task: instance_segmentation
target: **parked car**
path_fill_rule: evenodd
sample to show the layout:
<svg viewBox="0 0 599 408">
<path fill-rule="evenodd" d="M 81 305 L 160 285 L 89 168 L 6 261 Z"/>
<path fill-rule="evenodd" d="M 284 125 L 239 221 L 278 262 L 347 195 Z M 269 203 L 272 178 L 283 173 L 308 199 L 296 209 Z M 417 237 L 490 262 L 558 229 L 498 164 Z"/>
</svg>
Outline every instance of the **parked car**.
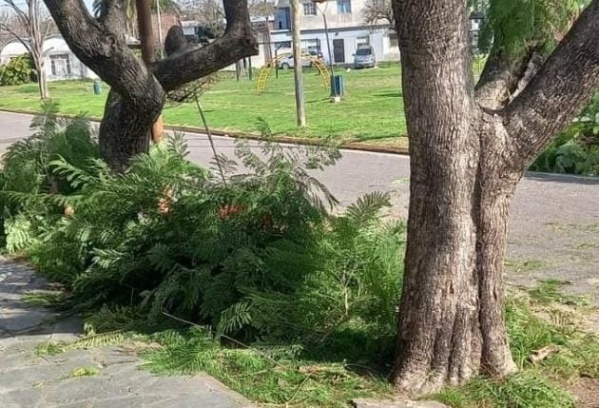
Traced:
<svg viewBox="0 0 599 408">
<path fill-rule="evenodd" d="M 373 47 L 370 45 L 360 45 L 357 49 L 354 55 L 354 68 L 358 69 L 359 68 L 371 68 L 375 67 L 376 63 L 376 59 Z"/>
<path fill-rule="evenodd" d="M 294 62 L 292 50 L 286 49 L 279 49 L 277 52 L 278 55 L 288 54 L 280 60 L 278 65 L 280 69 L 288 69 L 293 68 Z M 302 54 L 307 54 L 314 58 L 318 59 L 324 64 L 326 64 L 322 52 L 316 49 L 312 49 L 308 50 L 301 50 Z M 309 67 L 313 64 L 309 59 L 302 59 L 302 67 Z"/>
</svg>

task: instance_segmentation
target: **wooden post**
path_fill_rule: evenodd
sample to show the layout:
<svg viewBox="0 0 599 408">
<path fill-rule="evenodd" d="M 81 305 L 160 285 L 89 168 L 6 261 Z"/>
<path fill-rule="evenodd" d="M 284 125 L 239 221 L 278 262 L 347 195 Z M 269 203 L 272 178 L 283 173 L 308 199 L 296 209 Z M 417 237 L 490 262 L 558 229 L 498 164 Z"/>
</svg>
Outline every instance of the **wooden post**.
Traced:
<svg viewBox="0 0 599 408">
<path fill-rule="evenodd" d="M 294 67 L 296 109 L 297 123 L 301 128 L 306 126 L 305 104 L 304 95 L 303 80 L 301 58 L 301 38 L 300 15 L 300 4 L 299 0 L 291 0 L 292 18 L 292 39 Z"/>
<path fill-rule="evenodd" d="M 152 26 L 151 9 L 151 0 L 136 0 L 136 7 L 138 23 L 138 29 L 140 37 L 142 59 L 149 68 L 154 63 L 155 57 L 155 46 Z M 162 140 L 163 134 L 163 120 L 161 114 L 151 128 L 151 135 L 153 143 L 158 143 Z"/>
</svg>

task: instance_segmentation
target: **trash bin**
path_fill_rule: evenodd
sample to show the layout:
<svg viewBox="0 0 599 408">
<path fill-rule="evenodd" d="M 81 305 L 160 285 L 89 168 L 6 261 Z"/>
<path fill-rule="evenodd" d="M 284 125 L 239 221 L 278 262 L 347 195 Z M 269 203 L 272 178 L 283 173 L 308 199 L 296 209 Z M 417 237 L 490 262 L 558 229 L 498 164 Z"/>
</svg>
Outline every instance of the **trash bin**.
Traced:
<svg viewBox="0 0 599 408">
<path fill-rule="evenodd" d="M 102 87 L 101 86 L 101 81 L 99 80 L 95 80 L 93 84 L 93 86 L 94 94 L 97 95 L 101 94 Z"/>
<path fill-rule="evenodd" d="M 343 96 L 344 94 L 344 77 L 341 75 L 335 75 L 332 77 L 331 86 L 331 96 Z"/>
</svg>

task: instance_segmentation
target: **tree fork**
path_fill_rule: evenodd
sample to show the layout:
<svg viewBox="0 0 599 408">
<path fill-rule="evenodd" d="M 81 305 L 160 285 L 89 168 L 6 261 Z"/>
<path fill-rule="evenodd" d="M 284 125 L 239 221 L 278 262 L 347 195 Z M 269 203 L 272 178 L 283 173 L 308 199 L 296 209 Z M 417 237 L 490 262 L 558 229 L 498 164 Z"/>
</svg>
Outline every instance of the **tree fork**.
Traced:
<svg viewBox="0 0 599 408">
<path fill-rule="evenodd" d="M 102 14 L 96 19 L 91 16 L 82 0 L 44 0 L 66 42 L 79 60 L 96 72 L 112 88 L 104 111 L 105 115 L 100 127 L 100 147 L 103 157 L 115 171 L 125 170 L 134 156 L 147 151 L 149 144 L 148 132 L 159 116 L 165 101 L 165 94 L 185 84 L 217 71 L 245 57 L 257 54 L 258 46 L 251 26 L 247 0 L 224 0 L 224 4 L 227 27 L 223 36 L 204 47 L 189 47 L 154 63 L 150 68 L 144 65 L 127 46 L 124 35 L 126 23 L 125 6 L 126 0 L 107 0 Z"/>
<path fill-rule="evenodd" d="M 407 126 L 410 136 L 411 176 L 407 250 L 393 382 L 401 389 L 416 394 L 435 392 L 446 384 L 461 384 L 480 372 L 502 377 L 516 370 L 510 351 L 504 319 L 503 261 L 506 248 L 509 203 L 515 187 L 530 163 L 555 135 L 571 122 L 590 99 L 599 86 L 599 0 L 594 0 L 583 12 L 570 31 L 539 70 L 531 72 L 525 68 L 532 55 L 512 64 L 490 59 L 487 64 L 498 64 L 497 71 L 487 67 L 479 85 L 476 99 L 471 70 L 466 2 L 460 0 L 432 1 L 394 0 L 394 9 L 402 56 L 402 78 Z M 492 91 L 495 96 L 484 98 L 485 91 Z"/>
</svg>

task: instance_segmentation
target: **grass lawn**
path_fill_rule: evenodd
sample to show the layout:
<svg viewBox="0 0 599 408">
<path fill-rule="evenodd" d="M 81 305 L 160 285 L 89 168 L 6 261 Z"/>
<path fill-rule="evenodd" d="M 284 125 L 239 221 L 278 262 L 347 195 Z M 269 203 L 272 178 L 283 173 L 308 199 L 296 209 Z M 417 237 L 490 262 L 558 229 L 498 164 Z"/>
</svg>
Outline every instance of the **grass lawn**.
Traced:
<svg viewBox="0 0 599 408">
<path fill-rule="evenodd" d="M 304 78 L 308 127 L 300 130 L 295 124 L 295 104 L 292 71 L 280 71 L 278 80 L 271 72 L 265 93 L 257 94 L 256 89 L 257 74 L 252 82 L 244 78 L 239 83 L 234 79 L 223 79 L 202 95 L 202 102 L 210 126 L 214 129 L 233 132 L 258 132 L 257 118 L 264 118 L 275 135 L 312 138 L 334 137 L 345 142 L 365 142 L 386 145 L 405 145 L 406 128 L 400 82 L 400 68 L 396 65 L 376 69 L 342 72 L 345 79 L 345 98 L 340 104 L 332 104 L 329 100 L 329 90 L 324 88 L 321 77 L 314 70 L 306 70 Z M 97 117 L 102 115 L 107 89 L 105 85 L 100 96 L 93 95 L 92 82 L 70 81 L 50 83 L 51 96 L 58 102 L 63 113 L 76 114 L 84 112 Z M 0 88 L 0 108 L 8 108 L 35 111 L 39 106 L 36 83 L 20 86 Z M 180 104 L 168 104 L 164 111 L 164 117 L 167 124 L 185 126 L 202 126 L 194 103 Z"/>
</svg>

